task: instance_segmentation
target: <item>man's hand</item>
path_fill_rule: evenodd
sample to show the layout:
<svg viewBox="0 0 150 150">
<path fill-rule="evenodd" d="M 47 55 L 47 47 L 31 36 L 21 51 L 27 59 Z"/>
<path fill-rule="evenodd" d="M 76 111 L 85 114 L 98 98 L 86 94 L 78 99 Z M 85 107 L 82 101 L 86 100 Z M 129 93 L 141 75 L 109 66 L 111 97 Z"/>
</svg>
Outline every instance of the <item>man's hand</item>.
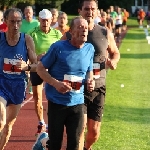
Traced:
<svg viewBox="0 0 150 150">
<path fill-rule="evenodd" d="M 94 90 L 95 84 L 95 80 L 88 79 L 87 82 L 87 89 L 90 93 L 91 92 Z"/>
<path fill-rule="evenodd" d="M 113 59 L 107 58 L 106 61 L 106 67 L 112 69 L 110 70 L 115 70 L 117 67 L 117 62 Z"/>
<path fill-rule="evenodd" d="M 27 71 L 28 67 L 27 63 L 21 59 L 18 63 L 17 61 L 16 67 L 21 70 L 23 71 Z"/>
<path fill-rule="evenodd" d="M 68 83 L 59 81 L 56 81 L 55 84 L 52 85 L 56 88 L 57 91 L 63 94 L 69 92 L 71 89 L 72 91 L 72 88 Z"/>
</svg>

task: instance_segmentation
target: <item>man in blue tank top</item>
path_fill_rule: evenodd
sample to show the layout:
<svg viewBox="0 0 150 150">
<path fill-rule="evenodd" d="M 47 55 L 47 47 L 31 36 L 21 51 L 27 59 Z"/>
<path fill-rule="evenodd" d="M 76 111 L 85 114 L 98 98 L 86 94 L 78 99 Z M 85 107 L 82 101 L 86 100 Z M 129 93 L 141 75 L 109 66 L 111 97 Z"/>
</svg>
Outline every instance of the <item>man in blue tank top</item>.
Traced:
<svg viewBox="0 0 150 150">
<path fill-rule="evenodd" d="M 15 121 L 21 107 L 21 104 L 25 98 L 25 94 L 26 86 L 25 80 L 26 76 L 25 71 L 36 71 L 36 66 L 37 60 L 35 52 L 34 43 L 31 37 L 31 36 L 19 32 L 20 27 L 22 22 L 22 14 L 20 10 L 16 8 L 12 8 L 5 11 L 4 16 L 4 18 L 8 28 L 8 31 L 4 33 L 0 33 L 0 150 L 3 150 L 5 146 L 8 141 L 11 134 L 12 127 Z M 32 64 L 31 65 L 27 65 L 27 64 L 28 58 Z M 7 106 L 7 110 L 6 112 L 6 108 Z"/>
<path fill-rule="evenodd" d="M 85 43 L 87 39 L 88 29 L 88 25 L 86 20 L 81 17 L 77 17 L 72 20 L 70 27 L 70 32 L 72 36 L 71 40 L 58 41 L 51 46 L 49 50 L 38 65 L 37 72 L 42 79 L 47 83 L 45 88 L 46 96 L 48 100 L 48 131 L 50 140 L 48 141 L 49 146 L 49 150 L 57 150 L 61 149 L 61 146 L 63 138 L 64 126 L 66 127 L 67 135 L 67 150 L 78 150 L 79 144 L 80 135 L 83 129 L 84 113 L 84 94 L 83 96 L 84 86 L 85 82 L 87 82 L 87 87 L 88 91 L 92 91 L 94 89 L 93 72 L 93 63 L 94 47 L 89 43 Z M 45 70 L 48 69 L 48 72 Z"/>
</svg>

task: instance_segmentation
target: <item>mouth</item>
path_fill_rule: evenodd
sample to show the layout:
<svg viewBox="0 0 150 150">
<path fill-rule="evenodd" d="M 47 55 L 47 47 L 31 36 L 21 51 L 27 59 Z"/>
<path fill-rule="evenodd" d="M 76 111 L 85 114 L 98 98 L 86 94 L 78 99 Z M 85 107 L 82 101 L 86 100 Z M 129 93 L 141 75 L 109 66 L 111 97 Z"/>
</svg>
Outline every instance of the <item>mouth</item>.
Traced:
<svg viewBox="0 0 150 150">
<path fill-rule="evenodd" d="M 87 18 L 94 18 L 91 16 L 87 16 Z"/>
</svg>

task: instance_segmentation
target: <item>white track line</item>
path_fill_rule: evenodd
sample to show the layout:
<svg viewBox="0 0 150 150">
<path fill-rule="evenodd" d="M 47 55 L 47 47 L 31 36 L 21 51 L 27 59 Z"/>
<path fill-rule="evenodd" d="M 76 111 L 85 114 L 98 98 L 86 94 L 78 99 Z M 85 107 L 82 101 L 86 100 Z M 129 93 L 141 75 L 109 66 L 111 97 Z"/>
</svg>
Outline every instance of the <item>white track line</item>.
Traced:
<svg viewBox="0 0 150 150">
<path fill-rule="evenodd" d="M 33 96 L 31 96 L 31 97 L 24 101 L 21 106 L 22 107 L 30 101 L 32 100 Z"/>
<path fill-rule="evenodd" d="M 26 104 L 32 100 L 33 96 L 31 96 L 31 97 L 24 101 L 21 106 L 22 107 Z M 45 88 L 44 86 L 42 90 L 46 89 Z"/>
</svg>

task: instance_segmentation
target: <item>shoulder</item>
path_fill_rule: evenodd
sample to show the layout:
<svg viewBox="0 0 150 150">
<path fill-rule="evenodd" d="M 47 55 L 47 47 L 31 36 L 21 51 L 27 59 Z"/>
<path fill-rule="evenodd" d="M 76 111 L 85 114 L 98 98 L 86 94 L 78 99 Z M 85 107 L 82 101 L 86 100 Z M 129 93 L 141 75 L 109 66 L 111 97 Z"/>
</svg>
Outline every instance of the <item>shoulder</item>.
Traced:
<svg viewBox="0 0 150 150">
<path fill-rule="evenodd" d="M 95 27 L 97 32 L 101 32 L 102 34 L 107 35 L 107 28 L 105 26 L 97 25 Z"/>
<path fill-rule="evenodd" d="M 32 43 L 34 43 L 33 39 L 30 35 L 26 34 L 25 33 L 25 38 L 26 44 L 27 46 Z"/>
<path fill-rule="evenodd" d="M 55 32 L 56 34 L 60 34 L 61 32 L 56 28 L 51 28 L 51 32 Z"/>
<path fill-rule="evenodd" d="M 51 28 L 51 33 L 55 33 L 60 39 L 62 37 L 62 33 L 58 30 L 53 28 Z"/>
<path fill-rule="evenodd" d="M 85 42 L 84 47 L 86 50 L 88 47 L 88 51 L 90 49 L 94 51 L 95 51 L 94 48 L 94 46 L 90 43 L 86 43 Z"/>
<path fill-rule="evenodd" d="M 39 27 L 35 27 L 35 28 L 29 30 L 27 33 L 28 34 L 32 35 L 37 33 L 39 31 Z"/>
<path fill-rule="evenodd" d="M 54 42 L 56 43 L 51 44 L 56 47 L 60 47 L 64 46 L 64 45 L 66 41 L 64 41 L 59 40 L 59 41 Z"/>
</svg>

